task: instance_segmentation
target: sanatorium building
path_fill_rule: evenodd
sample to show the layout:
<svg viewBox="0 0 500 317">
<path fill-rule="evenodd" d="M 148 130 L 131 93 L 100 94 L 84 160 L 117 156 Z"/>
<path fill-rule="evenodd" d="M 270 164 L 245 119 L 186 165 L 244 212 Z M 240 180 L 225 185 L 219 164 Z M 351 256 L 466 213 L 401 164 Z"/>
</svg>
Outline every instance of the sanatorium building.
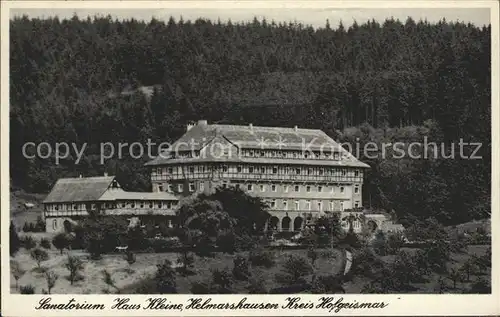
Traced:
<svg viewBox="0 0 500 317">
<path fill-rule="evenodd" d="M 78 220 L 92 212 L 105 215 L 124 215 L 133 223 L 142 224 L 149 221 L 163 222 L 171 227 L 175 222 L 175 213 L 181 198 L 203 192 L 209 193 L 218 187 L 238 187 L 251 195 L 260 197 L 268 203 L 270 216 L 266 228 L 279 231 L 300 231 L 306 223 L 313 221 L 326 212 L 339 212 L 362 207 L 362 189 L 364 172 L 370 166 L 361 162 L 321 130 L 292 128 L 210 124 L 203 119 L 194 124 L 188 124 L 186 133 L 167 150 L 145 165 L 150 169 L 152 192 L 129 192 L 122 189 L 113 176 L 68 178 L 58 180 L 44 202 L 44 215 L 47 231 L 54 232 L 69 230 Z"/>
</svg>

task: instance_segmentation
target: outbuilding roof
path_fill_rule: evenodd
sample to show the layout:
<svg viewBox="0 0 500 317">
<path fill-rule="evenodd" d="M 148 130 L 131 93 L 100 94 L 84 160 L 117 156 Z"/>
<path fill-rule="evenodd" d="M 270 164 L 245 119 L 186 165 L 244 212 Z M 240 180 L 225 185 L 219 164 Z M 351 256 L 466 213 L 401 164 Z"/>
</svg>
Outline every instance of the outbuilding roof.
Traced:
<svg viewBox="0 0 500 317">
<path fill-rule="evenodd" d="M 115 177 L 113 176 L 102 176 L 102 177 L 68 178 L 62 178 L 58 180 L 44 201 L 44 203 L 69 202 L 78 202 L 98 200 L 111 185 Z"/>
</svg>

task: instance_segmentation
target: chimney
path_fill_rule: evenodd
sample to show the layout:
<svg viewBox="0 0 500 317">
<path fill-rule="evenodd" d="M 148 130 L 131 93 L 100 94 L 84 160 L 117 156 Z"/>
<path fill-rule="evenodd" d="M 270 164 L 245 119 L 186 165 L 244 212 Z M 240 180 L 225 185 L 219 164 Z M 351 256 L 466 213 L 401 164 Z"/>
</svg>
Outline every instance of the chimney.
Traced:
<svg viewBox="0 0 500 317">
<path fill-rule="evenodd" d="M 104 172 L 104 177 L 107 177 L 108 175 L 108 173 L 106 172 Z"/>
<path fill-rule="evenodd" d="M 82 174 L 81 175 L 80 173 L 79 178 L 82 178 Z"/>
<path fill-rule="evenodd" d="M 208 121 L 206 120 L 198 120 L 198 123 L 197 124 L 201 126 L 205 126 L 208 125 Z"/>
<path fill-rule="evenodd" d="M 294 127 L 295 132 L 299 131 L 298 130 L 298 126 L 297 125 L 295 126 Z"/>
<path fill-rule="evenodd" d="M 251 122 L 249 125 L 250 130 L 253 132 L 253 125 Z"/>
</svg>

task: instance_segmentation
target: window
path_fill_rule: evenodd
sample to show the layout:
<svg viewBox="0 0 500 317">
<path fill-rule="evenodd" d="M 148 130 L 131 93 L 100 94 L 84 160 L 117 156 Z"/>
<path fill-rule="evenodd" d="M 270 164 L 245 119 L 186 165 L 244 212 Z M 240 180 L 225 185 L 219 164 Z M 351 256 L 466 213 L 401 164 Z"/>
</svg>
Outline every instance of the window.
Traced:
<svg viewBox="0 0 500 317">
<path fill-rule="evenodd" d="M 318 186 L 318 192 L 322 192 L 323 187 L 322 186 Z"/>
<path fill-rule="evenodd" d="M 189 167 L 189 171 L 190 173 L 194 173 L 194 167 Z"/>
<path fill-rule="evenodd" d="M 271 208 L 275 208 L 276 206 L 276 200 L 272 200 L 270 204 Z"/>
<path fill-rule="evenodd" d="M 288 185 L 285 185 L 284 188 L 284 192 L 287 193 L 288 191 Z"/>
<path fill-rule="evenodd" d="M 135 203 L 131 203 L 131 208 L 135 208 Z"/>
<path fill-rule="evenodd" d="M 200 191 L 204 191 L 204 184 L 202 181 L 199 185 L 199 187 Z"/>
<path fill-rule="evenodd" d="M 193 183 L 189 183 L 189 190 L 190 192 L 194 192 L 195 190 L 195 184 Z"/>
<path fill-rule="evenodd" d="M 311 169 L 312 168 L 308 169 L 308 175 L 309 175 L 313 174 L 313 170 Z"/>
<path fill-rule="evenodd" d="M 149 208 L 153 208 L 153 204 L 151 201 L 149 204 Z"/>
<path fill-rule="evenodd" d="M 227 183 L 223 183 L 222 186 L 223 189 L 226 189 L 227 187 Z"/>
<path fill-rule="evenodd" d="M 299 175 L 301 174 L 301 169 L 300 168 L 296 168 L 296 174 Z"/>
<path fill-rule="evenodd" d="M 183 185 L 182 184 L 178 184 L 178 192 L 182 192 L 183 190 Z"/>
<path fill-rule="evenodd" d="M 240 184 L 236 184 L 235 187 L 236 189 L 240 189 Z"/>
<path fill-rule="evenodd" d="M 171 174 L 173 173 L 173 168 L 171 167 L 168 168 L 168 173 Z"/>
<path fill-rule="evenodd" d="M 299 185 L 295 185 L 294 190 L 295 192 L 299 192 L 300 188 L 299 189 Z"/>
<path fill-rule="evenodd" d="M 122 208 L 125 208 L 126 207 L 126 203 L 122 203 Z"/>
<path fill-rule="evenodd" d="M 311 191 L 311 187 L 310 186 L 306 186 L 306 192 L 310 192 Z"/>
<path fill-rule="evenodd" d="M 357 185 L 354 190 L 355 193 L 358 193 L 359 192 L 359 188 Z"/>
<path fill-rule="evenodd" d="M 224 165 L 223 168 L 223 172 L 228 172 L 228 166 Z"/>
<path fill-rule="evenodd" d="M 260 191 L 263 192 L 265 191 L 265 185 L 260 185 Z"/>
<path fill-rule="evenodd" d="M 266 173 L 266 168 L 264 167 L 261 168 L 261 173 Z"/>
<path fill-rule="evenodd" d="M 342 202 L 340 202 L 340 211 L 343 211 L 344 209 L 344 203 Z"/>
<path fill-rule="evenodd" d="M 278 168 L 277 167 L 273 167 L 272 172 L 274 173 L 272 174 L 277 174 L 278 172 Z"/>
<path fill-rule="evenodd" d="M 166 204 L 167 209 L 171 209 L 172 208 L 172 204 L 169 200 Z"/>
<path fill-rule="evenodd" d="M 54 209 L 56 210 L 54 211 L 58 211 L 59 209 L 60 208 L 56 205 Z"/>
<path fill-rule="evenodd" d="M 240 166 L 237 167 L 237 171 L 239 174 L 242 170 L 242 167 Z"/>
<path fill-rule="evenodd" d="M 347 173 L 345 169 L 342 170 L 342 174 L 344 177 Z"/>
<path fill-rule="evenodd" d="M 57 228 L 57 219 L 54 219 L 53 222 L 53 230 L 56 230 Z"/>
<path fill-rule="evenodd" d="M 163 190 L 163 185 L 158 185 L 158 192 L 162 192 Z"/>
<path fill-rule="evenodd" d="M 356 169 L 354 173 L 356 178 L 357 177 L 359 176 L 359 171 L 357 170 Z"/>
<path fill-rule="evenodd" d="M 344 193 L 344 187 L 340 187 L 340 192 L 343 193 Z"/>
<path fill-rule="evenodd" d="M 329 209 L 330 211 L 334 211 L 334 203 L 332 200 L 329 204 Z"/>
<path fill-rule="evenodd" d="M 77 210 L 78 209 L 78 205 L 75 204 L 73 207 L 74 210 Z"/>
<path fill-rule="evenodd" d="M 167 192 L 171 192 L 169 193 L 173 192 L 173 189 L 172 184 L 168 184 L 167 187 Z"/>
<path fill-rule="evenodd" d="M 359 206 L 359 201 L 356 201 L 354 205 L 355 208 L 358 208 Z"/>
<path fill-rule="evenodd" d="M 276 192 L 277 190 L 276 185 L 272 185 L 271 187 L 273 192 Z"/>
<path fill-rule="evenodd" d="M 253 173 L 254 171 L 254 169 L 251 165 L 249 168 L 249 173 Z"/>
<path fill-rule="evenodd" d="M 311 202 L 310 201 L 306 201 L 306 210 L 311 210 Z"/>
<path fill-rule="evenodd" d="M 284 210 L 288 210 L 288 205 L 286 200 L 284 201 L 283 202 L 283 208 Z"/>
<path fill-rule="evenodd" d="M 295 210 L 300 210 L 300 202 L 299 201 L 295 201 Z"/>
<path fill-rule="evenodd" d="M 140 205 L 140 208 L 144 208 L 144 204 L 142 202 Z"/>
<path fill-rule="evenodd" d="M 321 211 L 322 211 L 322 202 L 318 202 L 317 205 L 318 210 Z"/>
<path fill-rule="evenodd" d="M 158 208 L 162 208 L 162 202 L 158 202 L 157 206 Z"/>
<path fill-rule="evenodd" d="M 248 184 L 247 186 L 247 190 L 249 191 L 253 191 L 253 185 L 252 184 Z"/>
</svg>

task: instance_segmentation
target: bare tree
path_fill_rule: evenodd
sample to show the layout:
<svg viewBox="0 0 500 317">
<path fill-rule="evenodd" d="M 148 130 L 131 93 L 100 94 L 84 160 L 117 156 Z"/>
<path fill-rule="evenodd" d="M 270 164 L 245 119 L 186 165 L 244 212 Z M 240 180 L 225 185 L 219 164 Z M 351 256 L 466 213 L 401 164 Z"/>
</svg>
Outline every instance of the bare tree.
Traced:
<svg viewBox="0 0 500 317">
<path fill-rule="evenodd" d="M 56 282 L 59 277 L 55 272 L 47 270 L 46 272 L 45 270 L 45 277 L 47 282 L 48 294 L 51 294 L 51 291 L 53 287 L 54 287 Z"/>
<path fill-rule="evenodd" d="M 68 258 L 66 264 L 65 262 L 65 267 L 69 270 L 70 274 L 69 277 L 71 285 L 73 285 L 78 276 L 78 274 L 82 269 L 83 271 L 83 262 L 79 258 L 72 256 L 68 255 Z"/>
</svg>

